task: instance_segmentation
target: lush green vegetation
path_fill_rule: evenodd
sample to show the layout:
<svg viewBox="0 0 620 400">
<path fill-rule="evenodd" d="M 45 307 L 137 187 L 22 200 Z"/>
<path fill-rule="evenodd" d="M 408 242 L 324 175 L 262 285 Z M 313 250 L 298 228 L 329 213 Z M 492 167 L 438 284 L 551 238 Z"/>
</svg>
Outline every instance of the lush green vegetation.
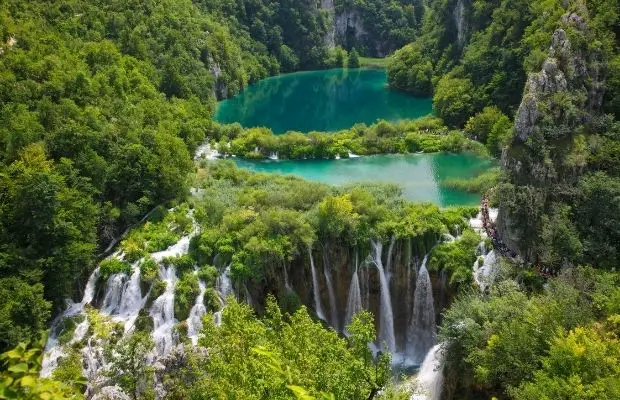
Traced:
<svg viewBox="0 0 620 400">
<path fill-rule="evenodd" d="M 18 344 L 15 348 L 0 355 L 2 366 L 0 374 L 0 398 L 9 400 L 10 399 L 37 400 L 42 399 L 57 400 L 82 399 L 81 393 L 85 384 L 84 379 L 71 380 L 71 385 L 50 379 L 39 379 L 39 372 L 41 368 L 43 343 L 39 342 L 33 346 L 29 346 L 23 342 Z"/>
<path fill-rule="evenodd" d="M 338 398 L 363 399 L 376 398 L 379 390 L 390 383 L 389 355 L 384 355 L 375 361 L 366 344 L 374 339 L 374 325 L 372 315 L 365 313 L 358 315 L 349 328 L 352 336 L 345 340 L 312 320 L 304 307 L 291 315 L 283 315 L 273 298 L 267 301 L 266 313 L 263 318 L 257 319 L 249 306 L 233 302 L 223 311 L 222 325 L 217 327 L 207 319 L 201 344 L 210 349 L 212 355 L 196 362 L 190 374 L 196 378 L 189 387 L 182 385 L 175 386 L 179 397 L 192 397 L 196 394 L 209 393 L 209 398 L 246 399 L 257 399 L 265 397 L 279 399 L 291 398 L 293 386 L 302 387 L 308 395 L 317 397 L 322 393 L 329 393 Z M 183 374 L 177 377 L 182 380 L 187 375 Z M 240 380 L 247 383 L 239 386 Z"/>
<path fill-rule="evenodd" d="M 282 274 L 307 268 L 308 249 L 328 257 L 351 252 L 368 253 L 370 239 L 413 242 L 423 255 L 430 251 L 429 271 L 447 273 L 448 297 L 457 299 L 443 312 L 440 338 L 444 344 L 445 398 L 610 399 L 620 398 L 620 285 L 618 269 L 620 234 L 620 78 L 618 1 L 446 0 L 427 2 L 363 0 L 336 0 L 334 14 L 319 8 L 317 1 L 217 0 L 166 0 L 138 1 L 64 0 L 55 2 L 6 0 L 0 6 L 0 299 L 0 352 L 13 348 L 1 356 L 0 399 L 82 398 L 82 340 L 69 340 L 82 318 L 89 318 L 87 337 L 103 346 L 107 379 L 134 398 L 152 398 L 155 374 L 171 398 L 380 398 L 399 398 L 389 386 L 388 356 L 372 358 L 366 345 L 375 337 L 373 317 L 365 311 L 356 317 L 345 340 L 311 319 L 298 296 L 283 289 Z M 189 178 L 196 169 L 190 156 L 206 137 L 224 154 L 260 159 L 276 152 L 281 159 L 330 158 L 382 153 L 470 151 L 502 158 L 502 167 L 471 181 L 446 181 L 449 187 L 493 193 L 500 212 L 494 244 L 517 255 L 499 262 L 493 284 L 482 293 L 472 291 L 472 266 L 481 237 L 465 227 L 477 209 L 441 209 L 431 204 L 408 204 L 393 185 L 362 185 L 334 188 L 293 178 L 256 174 L 236 169 L 231 162 L 202 163 L 193 182 Z M 352 68 L 378 62 L 359 55 L 385 55 L 402 46 L 387 62 L 389 81 L 394 88 L 432 97 L 437 117 L 391 124 L 357 125 L 341 132 L 275 135 L 267 129 L 216 125 L 210 120 L 216 100 L 235 94 L 252 82 L 280 72 L 348 65 Z M 229 264 L 236 289 L 253 287 L 261 316 L 230 298 L 217 327 L 208 313 L 200 343 L 208 352 L 188 348 L 176 365 L 157 372 L 147 362 L 154 345 L 151 339 L 152 320 L 145 308 L 137 318 L 134 335 L 123 335 L 123 325 L 87 306 L 84 315 L 67 320 L 58 340 L 69 348 L 51 379 L 39 379 L 42 345 L 30 347 L 19 342 L 36 342 L 49 321 L 81 287 L 109 243 L 119 239 L 127 227 L 141 223 L 119 242 L 126 261 L 110 259 L 100 263 L 100 284 L 113 273 L 130 273 L 132 262 L 139 266 L 148 305 L 167 289 L 156 262 L 147 254 L 165 249 L 199 226 L 201 231 L 191 240 L 190 254 L 161 261 L 179 271 L 173 312 L 185 320 L 199 292 L 198 278 L 206 282 L 205 304 L 210 313 L 220 309 L 215 277 Z M 366 33 L 350 27 L 331 49 L 328 40 L 336 21 L 355 12 Z M 446 232 L 459 237 L 434 247 Z M 195 196 L 185 203 L 190 184 L 196 187 Z M 183 325 L 174 334 L 184 339 Z M 278 294 L 279 305 L 268 294 Z"/>
<path fill-rule="evenodd" d="M 452 152 L 471 152 L 480 156 L 487 156 L 488 152 L 481 143 L 467 138 L 459 131 L 450 130 L 437 118 L 428 117 L 415 120 L 392 123 L 382 120 L 373 125 L 357 124 L 350 129 L 333 133 L 313 132 L 306 134 L 292 131 L 282 135 L 276 135 L 266 128 L 257 128 L 243 129 L 239 124 L 223 125 L 213 125 L 209 135 L 212 145 L 217 147 L 223 155 L 234 155 L 249 158 L 265 158 L 276 152 L 281 159 L 289 159 L 349 157 L 349 153 L 364 155 L 392 153 L 435 152 L 441 151 Z"/>
<path fill-rule="evenodd" d="M 387 68 L 389 58 L 382 58 L 366 57 L 360 56 L 359 58 L 361 67 L 370 68 Z"/>
<path fill-rule="evenodd" d="M 590 1 L 586 2 L 578 1 L 567 2 L 527 0 L 506 0 L 498 2 L 482 0 L 471 3 L 465 2 L 460 21 L 455 21 L 454 12 L 457 0 L 432 1 L 425 10 L 424 21 L 415 41 L 396 52 L 389 65 L 389 80 L 393 87 L 419 94 L 434 95 L 438 104 L 446 102 L 449 107 L 437 109 L 438 115 L 451 125 L 462 126 L 469 117 L 488 106 L 495 106 L 508 115 L 513 115 L 520 102 L 528 72 L 537 71 L 546 57 L 554 30 L 562 26 L 561 16 L 573 10 L 582 17 L 589 18 L 589 24 L 600 42 L 590 42 L 602 50 L 610 64 L 609 90 L 606 95 L 610 101 L 605 103 L 608 111 L 617 113 L 617 107 L 613 107 L 617 90 L 617 54 L 614 30 L 617 25 L 617 4 L 616 0 Z"/>
<path fill-rule="evenodd" d="M 371 56 L 386 56 L 415 38 L 421 24 L 423 13 L 422 3 L 405 0 L 333 0 L 337 22 L 337 28 L 336 40 L 348 49 L 357 48 L 364 54 Z"/>
<path fill-rule="evenodd" d="M 506 267 L 500 280 L 493 288 L 490 297 L 481 297 L 476 294 L 463 294 L 447 311 L 440 335 L 446 344 L 447 389 L 451 395 L 479 392 L 504 398 L 509 396 L 517 399 L 554 398 L 612 399 L 618 396 L 619 368 L 617 355 L 618 347 L 618 313 L 620 309 L 620 290 L 617 273 L 601 273 L 588 268 L 576 268 L 550 280 L 545 289 L 523 270 Z M 522 282 L 529 285 L 519 285 L 514 281 L 515 277 Z"/>
<path fill-rule="evenodd" d="M 47 315 L 50 301 L 55 312 L 64 306 L 64 299 L 75 294 L 92 269 L 99 251 L 157 205 L 167 205 L 186 195 L 188 174 L 192 169 L 191 154 L 204 137 L 216 99 L 234 94 L 251 82 L 282 71 L 330 66 L 334 56 L 323 43 L 327 19 L 308 2 L 264 3 L 255 21 L 243 20 L 234 2 L 201 2 L 161 0 L 149 2 L 64 0 L 52 3 L 40 1 L 24 2 L 9 0 L 0 5 L 0 184 L 2 191 L 0 198 L 0 279 L 18 276 L 23 283 L 2 282 L 1 286 L 19 287 L 39 295 L 40 315 Z M 159 247 L 170 241 L 173 234 L 162 235 L 148 246 Z M 44 283 L 42 297 L 39 288 L 38 283 Z M 3 338 L 19 337 L 9 332 Z M 339 54 L 343 66 L 346 54 Z M 137 257 L 141 249 L 131 249 Z M 282 6 L 272 11 L 273 4 Z"/>
</svg>

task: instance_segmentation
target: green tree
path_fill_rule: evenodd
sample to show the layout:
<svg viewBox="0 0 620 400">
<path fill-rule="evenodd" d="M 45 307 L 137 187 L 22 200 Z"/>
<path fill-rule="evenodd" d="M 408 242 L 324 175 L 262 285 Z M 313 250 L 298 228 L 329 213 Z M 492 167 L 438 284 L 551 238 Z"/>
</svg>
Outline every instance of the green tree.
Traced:
<svg viewBox="0 0 620 400">
<path fill-rule="evenodd" d="M 210 349 L 210 356 L 199 366 L 205 373 L 192 390 L 196 393 L 208 393 L 212 396 L 233 399 L 258 399 L 267 396 L 274 399 L 285 399 L 291 396 L 289 385 L 296 385 L 304 389 L 310 396 L 320 396 L 320 392 L 331 393 L 337 398 L 364 399 L 373 398 L 389 379 L 389 358 L 384 358 L 376 365 L 367 346 L 368 341 L 374 340 L 373 318 L 368 314 L 362 314 L 351 327 L 352 338 L 348 341 L 339 337 L 335 332 L 326 329 L 319 323 L 312 321 L 304 307 L 291 316 L 283 316 L 274 299 L 270 298 L 267 302 L 265 318 L 261 320 L 255 318 L 249 306 L 231 301 L 223 311 L 221 327 L 216 327 L 210 318 L 206 318 L 201 345 Z M 239 385 L 242 381 L 247 384 Z"/>
<path fill-rule="evenodd" d="M 360 66 L 359 54 L 355 48 L 353 48 L 349 53 L 348 59 L 347 62 L 347 67 L 350 68 L 359 68 Z"/>
<path fill-rule="evenodd" d="M 524 383 L 512 392 L 513 397 L 518 400 L 551 399 L 616 399 L 620 397 L 620 341 L 612 333 L 600 332 L 600 329 L 579 327 L 567 333 L 554 339 L 549 350 L 549 355 L 543 359 L 541 369 L 535 372 L 532 381 Z"/>
<path fill-rule="evenodd" d="M 50 316 L 51 304 L 43 298 L 43 285 L 39 283 L 31 285 L 16 277 L 9 277 L 7 278 L 0 278 L 0 296 L 5 299 L 0 307 L 0 336 L 2 339 L 0 342 L 0 351 L 16 346 L 20 341 L 27 340 L 34 342 L 40 337 L 41 332 L 46 329 L 46 324 Z"/>
<path fill-rule="evenodd" d="M 433 66 L 431 60 L 423 54 L 422 50 L 418 44 L 414 43 L 406 46 L 397 51 L 390 57 L 387 70 L 388 76 L 388 82 L 391 87 L 410 92 L 415 95 L 422 96 L 431 96 L 433 89 L 432 83 L 433 71 Z"/>
<path fill-rule="evenodd" d="M 106 354 L 109 361 L 109 368 L 107 373 L 111 380 L 120 387 L 134 399 L 139 399 L 144 397 L 148 398 L 153 390 L 153 368 L 149 363 L 149 356 L 153 349 L 154 345 L 150 334 L 145 332 L 138 331 L 124 338 L 112 347 L 106 350 Z"/>
<path fill-rule="evenodd" d="M 0 355 L 1 366 L 0 371 L 0 399 L 7 400 L 17 399 L 30 400 L 48 399 L 57 400 L 84 399 L 82 392 L 86 383 L 83 379 L 73 382 L 73 387 L 50 379 L 38 377 L 41 367 L 43 342 L 33 347 L 23 343 L 18 344 L 15 348 Z"/>
<path fill-rule="evenodd" d="M 438 82 L 433 99 L 433 105 L 438 116 L 443 119 L 448 126 L 458 127 L 462 127 L 471 115 L 476 109 L 475 99 L 473 96 L 473 87 L 471 81 L 465 78 L 457 78 L 445 76 Z"/>
</svg>

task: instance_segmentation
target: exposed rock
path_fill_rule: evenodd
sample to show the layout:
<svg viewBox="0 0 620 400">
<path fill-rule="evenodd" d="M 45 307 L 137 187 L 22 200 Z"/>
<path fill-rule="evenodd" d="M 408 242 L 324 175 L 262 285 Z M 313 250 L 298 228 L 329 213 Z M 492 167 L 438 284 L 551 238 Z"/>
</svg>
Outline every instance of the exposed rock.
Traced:
<svg viewBox="0 0 620 400">
<path fill-rule="evenodd" d="M 336 39 L 336 22 L 334 6 L 334 0 L 321 0 L 321 8 L 327 11 L 328 15 L 328 29 L 324 39 L 327 47 L 331 49 L 335 47 Z"/>
<path fill-rule="evenodd" d="M 97 394 L 95 394 L 90 400 L 132 400 L 129 396 L 122 391 L 122 389 L 117 386 L 107 386 L 100 389 Z"/>
<path fill-rule="evenodd" d="M 454 10 L 453 11 L 453 17 L 454 23 L 456 27 L 457 33 L 457 41 L 459 48 L 463 48 L 465 44 L 468 27 L 467 21 L 465 17 L 466 12 L 465 3 L 466 0 L 458 0 Z"/>
<path fill-rule="evenodd" d="M 225 82 L 221 79 L 222 73 L 221 67 L 210 57 L 209 58 L 210 71 L 214 78 L 215 83 L 214 88 L 214 94 L 217 99 L 223 99 L 227 98 L 229 94 L 228 92 L 228 88 Z"/>
<path fill-rule="evenodd" d="M 345 43 L 348 35 L 352 33 L 356 40 L 361 40 L 363 36 L 367 33 L 364 27 L 363 19 L 358 11 L 354 10 L 348 10 L 336 15 L 335 22 L 335 32 L 340 42 Z"/>
<path fill-rule="evenodd" d="M 537 262 L 537 250 L 540 246 L 541 219 L 553 202 L 562 201 L 562 193 L 576 181 L 581 173 L 580 166 L 565 163 L 565 153 L 571 150 L 573 139 L 581 126 L 595 113 L 601 109 L 604 91 L 604 69 L 600 54 L 586 44 L 592 39 L 586 20 L 576 13 L 567 13 L 561 19 L 562 27 L 553 33 L 547 59 L 543 63 L 539 72 L 529 74 L 520 106 L 515 116 L 515 136 L 511 145 L 503 152 L 502 163 L 513 186 L 504 193 L 498 221 L 498 231 L 503 241 L 528 262 Z"/>
</svg>

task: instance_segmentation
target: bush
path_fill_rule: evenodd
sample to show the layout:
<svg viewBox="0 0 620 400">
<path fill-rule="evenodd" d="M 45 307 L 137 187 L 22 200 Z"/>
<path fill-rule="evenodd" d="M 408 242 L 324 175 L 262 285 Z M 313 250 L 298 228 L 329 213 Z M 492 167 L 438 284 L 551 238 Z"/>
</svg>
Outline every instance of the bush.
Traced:
<svg viewBox="0 0 620 400">
<path fill-rule="evenodd" d="M 195 260 L 188 254 L 185 254 L 180 256 L 174 257 L 167 257 L 162 260 L 163 264 L 167 265 L 171 265 L 175 267 L 178 275 L 182 275 L 184 273 L 189 272 L 193 270 L 193 268 L 196 264 Z"/>
<path fill-rule="evenodd" d="M 184 320 L 188 318 L 191 308 L 195 303 L 196 299 L 200 292 L 197 276 L 190 272 L 185 272 L 177 282 L 175 288 L 175 294 L 174 307 L 175 317 L 179 320 Z"/>
<path fill-rule="evenodd" d="M 200 268 L 197 275 L 200 280 L 204 281 L 207 286 L 211 287 L 215 286 L 218 275 L 217 269 L 214 266 L 206 265 Z"/>
<path fill-rule="evenodd" d="M 111 275 L 123 273 L 129 275 L 131 272 L 131 265 L 129 262 L 121 260 L 114 258 L 109 258 L 101 262 L 99 267 L 100 269 L 100 279 L 107 280 Z"/>
<path fill-rule="evenodd" d="M 430 96 L 433 90 L 432 86 L 433 66 L 431 60 L 424 55 L 420 47 L 415 44 L 410 44 L 397 51 L 390 58 L 387 71 L 388 75 L 388 84 L 393 88 L 409 92 L 415 95 L 422 96 Z"/>
<path fill-rule="evenodd" d="M 433 106 L 438 116 L 449 126 L 458 128 L 462 127 L 475 110 L 475 99 L 473 95 L 474 88 L 470 80 L 466 78 L 454 78 L 446 75 L 438 82 L 433 99 Z"/>
<path fill-rule="evenodd" d="M 146 257 L 140 265 L 141 277 L 142 282 L 149 284 L 153 284 L 156 280 L 160 279 L 159 274 L 159 266 L 155 260 L 150 257 Z"/>
<path fill-rule="evenodd" d="M 360 65 L 359 54 L 355 48 L 354 48 L 350 51 L 347 62 L 347 67 L 350 68 L 360 68 Z"/>
</svg>

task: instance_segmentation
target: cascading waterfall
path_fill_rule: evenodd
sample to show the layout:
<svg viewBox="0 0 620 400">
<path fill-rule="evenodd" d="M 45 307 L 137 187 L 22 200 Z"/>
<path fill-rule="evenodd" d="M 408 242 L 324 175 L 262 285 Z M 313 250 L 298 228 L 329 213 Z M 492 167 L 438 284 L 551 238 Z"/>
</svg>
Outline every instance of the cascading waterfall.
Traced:
<svg viewBox="0 0 620 400">
<path fill-rule="evenodd" d="M 127 277 L 125 273 L 117 273 L 109 276 L 105 287 L 105 293 L 104 297 L 103 304 L 101 311 L 106 314 L 111 315 L 119 308 L 121 302 L 123 291 L 125 281 Z"/>
<path fill-rule="evenodd" d="M 315 310 L 316 313 L 319 318 L 325 321 L 325 315 L 321 303 L 319 287 L 318 278 L 312 252 L 312 248 L 308 247 L 308 252 L 310 261 L 312 278 L 313 287 L 313 291 Z"/>
<path fill-rule="evenodd" d="M 326 265 L 324 268 L 324 274 L 328 290 L 328 294 L 330 303 L 331 317 L 331 325 L 335 330 L 339 331 L 339 324 L 335 292 L 332 279 L 332 275 L 331 270 Z"/>
<path fill-rule="evenodd" d="M 89 323 L 88 318 L 85 314 L 84 319 L 77 325 L 74 331 L 74 335 L 69 344 L 72 345 L 79 342 L 83 339 L 87 332 L 89 327 Z"/>
<path fill-rule="evenodd" d="M 370 308 L 370 270 L 367 268 L 363 268 L 362 270 L 364 278 L 364 290 L 365 288 L 364 301 L 365 301 L 364 306 L 365 310 Z"/>
<path fill-rule="evenodd" d="M 426 255 L 417 274 L 416 285 L 414 295 L 413 311 L 407 334 L 407 356 L 414 362 L 419 362 L 433 345 L 436 337 L 436 325 L 434 307 L 434 302 L 430 277 L 426 266 L 429 256 Z"/>
<path fill-rule="evenodd" d="M 379 241 L 372 240 L 371 242 L 374 252 L 374 257 L 373 261 L 379 271 L 379 275 L 381 288 L 380 315 L 380 327 L 379 338 L 381 345 L 385 345 L 387 350 L 395 354 L 396 345 L 393 322 L 393 314 L 391 300 L 391 296 L 389 284 L 386 274 L 383 267 L 382 258 L 381 260 L 383 244 Z"/>
<path fill-rule="evenodd" d="M 160 266 L 160 277 L 166 284 L 166 288 L 163 294 L 155 300 L 151 309 L 150 314 L 153 320 L 153 338 L 159 355 L 167 354 L 172 347 L 173 343 L 173 328 L 176 321 L 174 317 L 174 300 L 176 280 L 177 280 L 175 267 L 171 265 L 167 267 Z"/>
<path fill-rule="evenodd" d="M 349 289 L 345 322 L 345 332 L 346 330 L 346 326 L 350 324 L 354 316 L 362 310 L 362 303 L 360 287 L 358 276 L 358 268 L 356 264 L 356 266 Z"/>
<path fill-rule="evenodd" d="M 206 291 L 206 285 L 204 281 L 200 280 L 198 282 L 200 291 L 195 303 L 190 312 L 187 322 L 187 327 L 188 336 L 193 344 L 193 345 L 197 345 L 198 339 L 198 335 L 202 327 L 202 319 L 206 312 L 206 308 L 204 304 L 204 298 Z"/>
<path fill-rule="evenodd" d="M 65 355 L 64 351 L 58 342 L 57 336 L 62 323 L 66 318 L 84 313 L 84 307 L 92 302 L 95 293 L 96 283 L 100 275 L 100 270 L 98 266 L 91 274 L 87 282 L 81 302 L 71 304 L 63 314 L 58 317 L 52 325 L 46 346 L 44 352 L 44 357 L 42 363 L 42 368 L 40 372 L 40 377 L 49 377 L 57 365 L 59 358 Z M 82 340 L 89 327 L 87 317 L 76 327 L 73 337 L 70 343 L 73 344 Z"/>
<path fill-rule="evenodd" d="M 441 397 L 443 382 L 442 363 L 443 365 L 443 351 L 441 345 L 439 344 L 431 348 L 425 357 L 416 378 L 416 387 L 413 394 L 410 398 L 410 400 L 439 400 Z"/>
<path fill-rule="evenodd" d="M 135 264 L 133 267 L 133 272 L 129 280 L 126 281 L 123 290 L 119 307 L 114 318 L 116 320 L 124 323 L 124 332 L 127 333 L 133 328 L 135 321 L 146 300 L 146 296 L 142 297 L 140 282 L 140 269 Z"/>
<path fill-rule="evenodd" d="M 247 285 L 243 284 L 244 292 L 246 302 L 249 306 L 253 306 L 254 304 L 251 294 L 247 287 Z"/>
<path fill-rule="evenodd" d="M 230 295 L 233 293 L 232 280 L 231 282 L 230 274 L 231 268 L 229 264 L 225 269 L 223 273 L 219 275 L 216 281 L 216 289 L 220 295 L 223 301 Z"/>
<path fill-rule="evenodd" d="M 189 235 L 181 238 L 177 243 L 162 251 L 152 254 L 152 258 L 160 264 L 160 278 L 166 283 L 166 288 L 163 294 L 158 297 L 154 302 L 149 313 L 154 322 L 153 337 L 158 354 L 162 355 L 167 354 L 174 344 L 173 332 L 173 328 L 176 322 L 174 315 L 175 286 L 177 280 L 175 267 L 171 265 L 166 267 L 161 264 L 162 260 L 169 257 L 176 257 L 187 253 L 189 249 L 189 245 L 191 236 Z"/>
<path fill-rule="evenodd" d="M 498 260 L 494 250 L 491 250 L 484 258 L 482 265 L 478 265 L 481 263 L 477 259 L 473 267 L 473 274 L 474 280 L 479 287 L 482 292 L 492 283 Z"/>
<path fill-rule="evenodd" d="M 393 251 L 396 241 L 395 237 L 393 235 L 390 241 L 387 254 L 386 267 L 386 275 L 389 283 L 389 280 L 390 282 L 393 274 L 392 267 L 392 257 Z"/>
<path fill-rule="evenodd" d="M 87 340 L 87 344 L 81 351 L 83 359 L 84 376 L 90 381 L 94 380 L 97 377 L 98 373 L 104 365 L 103 348 L 95 339 L 91 337 Z"/>
<path fill-rule="evenodd" d="M 292 287 L 289 280 L 288 273 L 286 265 L 283 265 L 283 271 L 284 277 L 285 289 L 287 293 L 292 293 L 293 291 Z"/>
</svg>

